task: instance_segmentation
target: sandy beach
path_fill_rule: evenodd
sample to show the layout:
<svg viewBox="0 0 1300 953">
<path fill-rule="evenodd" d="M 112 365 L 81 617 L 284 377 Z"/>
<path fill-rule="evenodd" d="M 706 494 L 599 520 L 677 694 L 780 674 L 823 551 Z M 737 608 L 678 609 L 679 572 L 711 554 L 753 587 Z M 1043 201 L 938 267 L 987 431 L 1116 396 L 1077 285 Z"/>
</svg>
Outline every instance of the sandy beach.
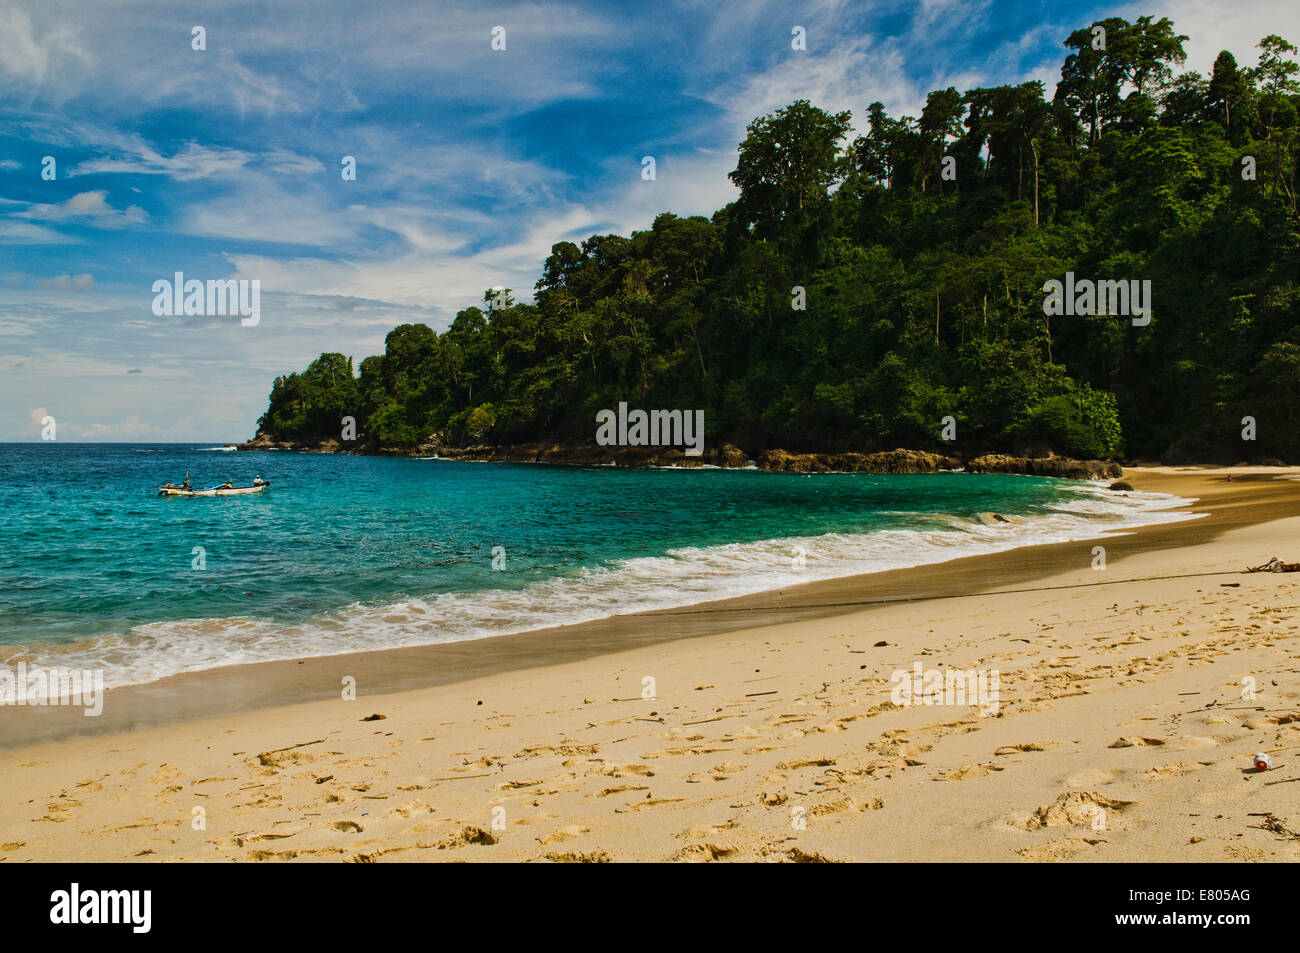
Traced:
<svg viewBox="0 0 1300 953">
<path fill-rule="evenodd" d="M 829 581 L 698 607 L 450 645 L 234 667 L 109 692 L 99 719 L 68 709 L 0 709 L 0 862 L 164 860 L 255 861 L 1295 861 L 1300 853 L 1300 574 L 1241 572 L 1274 556 L 1300 562 L 1300 468 L 1132 468 L 1125 477 L 1136 489 L 1187 496 L 1201 517 L 1101 540 L 1040 546 L 931 566 Z M 898 688 L 917 670 L 997 673 L 993 704 L 899 704 Z M 355 701 L 339 697 L 347 677 L 356 681 Z M 1272 769 L 1256 771 L 1255 753 L 1269 753 Z M 1095 568 L 1097 545 L 1105 546 L 1105 568 Z"/>
</svg>

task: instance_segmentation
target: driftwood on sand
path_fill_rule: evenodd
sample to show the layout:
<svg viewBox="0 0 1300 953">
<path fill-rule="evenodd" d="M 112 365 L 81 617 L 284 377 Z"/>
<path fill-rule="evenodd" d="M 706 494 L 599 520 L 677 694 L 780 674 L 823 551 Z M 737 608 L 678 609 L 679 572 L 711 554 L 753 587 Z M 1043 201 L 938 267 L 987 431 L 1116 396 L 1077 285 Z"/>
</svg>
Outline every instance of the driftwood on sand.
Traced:
<svg viewBox="0 0 1300 953">
<path fill-rule="evenodd" d="M 1257 567 L 1249 567 L 1245 570 L 1250 573 L 1261 572 L 1300 572 L 1300 563 L 1285 563 L 1280 561 L 1278 557 L 1274 557 L 1267 562 Z"/>
</svg>

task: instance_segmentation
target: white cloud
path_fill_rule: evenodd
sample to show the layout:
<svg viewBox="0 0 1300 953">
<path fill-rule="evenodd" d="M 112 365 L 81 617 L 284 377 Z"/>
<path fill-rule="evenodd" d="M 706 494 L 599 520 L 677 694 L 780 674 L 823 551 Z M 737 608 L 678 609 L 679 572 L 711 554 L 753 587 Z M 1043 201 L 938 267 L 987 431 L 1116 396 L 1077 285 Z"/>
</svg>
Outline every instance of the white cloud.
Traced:
<svg viewBox="0 0 1300 953">
<path fill-rule="evenodd" d="M 133 414 L 120 421 L 111 423 L 94 422 L 84 425 L 71 428 L 71 436 L 90 441 L 103 441 L 108 442 L 127 439 L 152 440 L 157 441 L 163 436 L 163 430 L 158 426 L 144 422 L 138 415 Z"/>
<path fill-rule="evenodd" d="M 49 222 L 73 221 L 91 225 L 101 228 L 117 228 L 143 223 L 149 219 L 144 210 L 134 205 L 121 210 L 113 208 L 106 200 L 107 190 L 95 190 L 76 194 L 62 203 L 52 204 L 33 204 L 25 211 L 16 213 L 17 217 Z"/>
<path fill-rule="evenodd" d="M 63 0 L 23 0 L 0 8 L 0 76 L 9 73 L 38 95 L 60 103 L 78 98 L 137 109 L 205 107 L 246 117 L 351 113 L 364 107 L 359 95 L 377 99 L 416 82 L 422 89 L 451 91 L 506 113 L 558 98 L 587 96 L 600 88 L 588 64 L 605 65 L 626 33 L 593 10 L 533 2 L 496 4 L 488 16 L 470 0 L 431 6 L 417 0 L 385 4 L 381 15 L 358 15 L 351 0 L 326 0 L 277 8 L 274 17 L 250 16 L 246 3 L 209 2 L 200 17 L 207 31 L 207 50 L 194 52 L 189 41 L 195 14 L 182 12 L 169 0 L 137 0 L 129 4 L 68 3 Z M 498 23 L 507 26 L 508 52 L 492 53 L 489 29 Z"/>
<path fill-rule="evenodd" d="M 1279 3 L 1274 0 L 1232 0 L 1231 4 L 1220 0 L 1159 0 L 1155 3 L 1137 3 L 1126 6 L 1124 15 L 1131 21 L 1140 15 L 1167 16 L 1172 20 L 1177 32 L 1190 38 L 1183 44 L 1188 55 L 1185 68 L 1209 75 L 1218 52 L 1226 49 L 1234 54 L 1240 66 L 1255 66 L 1258 61 L 1258 41 L 1269 34 L 1279 34 L 1294 44 L 1300 44 L 1300 3 Z"/>
<path fill-rule="evenodd" d="M 23 320 L 9 320 L 0 315 L 0 337 L 30 337 L 35 336 L 37 332 L 30 322 Z"/>
<path fill-rule="evenodd" d="M 49 65 L 49 53 L 35 37 L 30 17 L 22 11 L 12 7 L 0 9 L 0 69 L 12 76 L 40 82 L 45 76 Z"/>
<path fill-rule="evenodd" d="M 72 240 L 49 228 L 25 222 L 0 219 L 0 245 L 37 245 L 70 244 Z"/>
<path fill-rule="evenodd" d="M 110 442 L 134 440 L 152 442 L 164 442 L 169 440 L 184 439 L 181 435 L 190 431 L 194 425 L 192 419 L 171 420 L 165 428 L 145 421 L 137 414 L 131 414 L 122 419 L 107 421 L 73 417 L 70 413 L 61 412 L 62 416 L 52 414 L 43 406 L 29 411 L 27 433 L 20 435 L 29 439 L 43 439 L 46 418 L 53 418 L 55 425 L 55 439 L 59 441 L 86 442 Z"/>
<path fill-rule="evenodd" d="M 93 288 L 94 280 L 92 275 L 87 273 L 77 275 L 61 274 L 49 279 L 44 279 L 40 282 L 43 287 L 56 290 L 65 290 L 86 291 Z"/>
<path fill-rule="evenodd" d="M 124 157 L 92 159 L 82 162 L 69 172 L 69 176 L 112 173 L 147 174 L 163 175 L 178 181 L 186 181 L 205 178 L 216 175 L 230 175 L 240 171 L 255 158 L 253 154 L 242 150 L 208 147 L 191 142 L 186 148 L 170 156 L 163 156 L 138 137 L 132 137 L 130 155 Z"/>
<path fill-rule="evenodd" d="M 322 197 L 298 184 L 294 189 L 286 188 L 284 183 L 259 177 L 249 179 L 231 194 L 189 206 L 181 215 L 178 230 L 186 234 L 260 242 L 275 242 L 320 247 L 351 246 L 358 242 L 360 229 L 367 222 L 364 215 L 328 208 Z"/>
<path fill-rule="evenodd" d="M 851 111 L 856 129 L 864 129 L 866 108 L 870 102 L 880 100 L 891 114 L 917 114 L 929 89 L 926 83 L 909 78 L 908 59 L 904 47 L 895 40 L 861 36 L 829 47 L 822 51 L 811 48 L 806 52 L 790 52 L 765 72 L 743 76 L 738 82 L 722 86 L 709 98 L 725 109 L 730 119 L 728 129 L 734 142 L 740 143 L 748 122 L 803 98 L 830 112 Z"/>
</svg>

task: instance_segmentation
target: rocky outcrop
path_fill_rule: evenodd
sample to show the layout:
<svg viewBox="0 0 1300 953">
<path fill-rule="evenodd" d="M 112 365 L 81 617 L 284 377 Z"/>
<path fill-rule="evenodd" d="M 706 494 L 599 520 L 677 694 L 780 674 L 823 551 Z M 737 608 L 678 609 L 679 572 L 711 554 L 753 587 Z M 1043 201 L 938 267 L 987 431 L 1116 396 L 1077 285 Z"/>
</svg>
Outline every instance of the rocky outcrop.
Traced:
<svg viewBox="0 0 1300 953">
<path fill-rule="evenodd" d="M 239 450 L 262 450 L 289 449 L 289 447 L 282 446 L 277 442 L 273 440 L 264 432 L 259 430 L 254 438 L 242 444 L 237 445 Z"/>
<path fill-rule="evenodd" d="M 857 472 L 880 473 L 928 473 L 961 468 L 958 458 L 922 451 L 897 449 L 867 454 L 855 453 L 810 453 L 792 454 L 783 450 L 769 450 L 759 455 L 757 462 L 760 469 L 784 472 Z"/>
<path fill-rule="evenodd" d="M 748 467 L 751 462 L 747 454 L 731 444 L 706 449 L 699 456 L 689 456 L 681 448 L 661 447 L 609 447 L 552 443 L 548 444 L 493 446 L 488 445 L 454 448 L 431 443 L 414 449 L 416 453 L 452 460 L 521 462 L 597 466 L 602 465 L 629 466 L 669 466 L 684 467 L 715 466 L 733 468 Z"/>
<path fill-rule="evenodd" d="M 235 445 L 237 450 L 288 450 L 304 452 L 335 453 L 343 452 L 354 453 L 374 453 L 393 452 L 404 453 L 405 451 L 393 451 L 382 448 L 372 439 L 344 441 L 334 438 L 325 438 L 315 441 L 299 441 L 277 440 L 259 429 L 254 438 L 242 444 Z"/>
<path fill-rule="evenodd" d="M 1000 454 L 985 454 L 967 462 L 965 469 L 972 473 L 1007 473 L 1071 479 L 1089 479 L 1093 480 L 1114 479 L 1124 476 L 1122 467 L 1113 461 L 1079 460 L 1055 456 L 1041 457 L 1016 457 Z"/>
<path fill-rule="evenodd" d="M 540 463 L 586 466 L 651 466 L 744 468 L 753 465 L 762 470 L 809 473 L 820 472 L 908 474 L 952 471 L 964 468 L 959 457 L 925 451 L 901 449 L 874 452 L 794 453 L 779 449 L 765 450 L 754 461 L 744 450 L 729 443 L 705 449 L 700 456 L 688 456 L 681 448 L 610 446 L 558 442 L 506 445 L 446 446 L 436 437 L 415 446 L 383 446 L 372 438 L 346 442 L 330 437 L 315 442 L 279 441 L 260 431 L 253 439 L 237 447 L 241 450 L 290 450 L 326 453 L 344 453 L 439 457 L 450 460 Z M 1079 479 L 1113 479 L 1123 475 L 1122 467 L 1111 461 L 1081 461 L 1055 456 L 1031 457 L 985 454 L 963 464 L 970 473 L 1013 473 Z"/>
</svg>

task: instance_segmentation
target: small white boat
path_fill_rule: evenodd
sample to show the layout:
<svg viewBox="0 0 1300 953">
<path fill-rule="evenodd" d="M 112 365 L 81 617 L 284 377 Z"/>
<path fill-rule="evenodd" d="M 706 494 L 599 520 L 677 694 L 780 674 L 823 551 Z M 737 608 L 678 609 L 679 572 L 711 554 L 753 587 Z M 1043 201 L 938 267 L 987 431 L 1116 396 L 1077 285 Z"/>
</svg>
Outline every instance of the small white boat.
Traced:
<svg viewBox="0 0 1300 953">
<path fill-rule="evenodd" d="M 165 484 L 159 488 L 159 495 L 170 496 L 196 497 L 241 495 L 259 493 L 269 488 L 271 482 L 258 480 L 248 486 L 235 486 L 228 484 L 207 489 L 194 489 L 183 485 Z"/>
</svg>

